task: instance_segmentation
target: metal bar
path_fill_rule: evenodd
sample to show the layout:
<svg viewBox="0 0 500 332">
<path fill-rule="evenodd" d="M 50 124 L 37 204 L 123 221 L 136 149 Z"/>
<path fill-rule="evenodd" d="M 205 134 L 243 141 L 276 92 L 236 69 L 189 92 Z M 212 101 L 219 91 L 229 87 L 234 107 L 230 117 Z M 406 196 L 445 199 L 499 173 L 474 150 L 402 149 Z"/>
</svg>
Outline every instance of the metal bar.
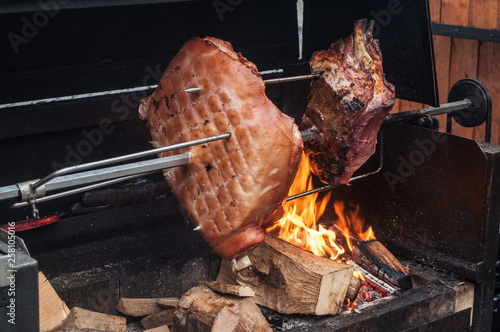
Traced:
<svg viewBox="0 0 500 332">
<path fill-rule="evenodd" d="M 184 165 L 188 163 L 191 155 L 189 152 L 177 155 L 149 160 L 95 170 L 63 176 L 47 183 L 45 187 L 47 191 L 53 191 L 95 182 L 100 182 L 91 185 L 36 199 L 37 204 L 47 201 L 79 193 L 91 190 L 146 175 L 152 174 L 160 170 L 173 167 Z M 16 208 L 30 206 L 30 202 L 16 202 L 9 207 Z"/>
<path fill-rule="evenodd" d="M 2 200 L 13 199 L 19 197 L 20 194 L 19 189 L 17 185 L 8 185 L 10 186 L 0 187 L 0 201 Z"/>
<path fill-rule="evenodd" d="M 132 175 L 145 173 L 188 164 L 191 154 L 189 153 L 183 153 L 183 154 L 137 162 L 94 170 L 61 176 L 46 183 L 45 186 L 46 191 L 54 191 L 83 185 Z"/>
<path fill-rule="evenodd" d="M 146 91 L 155 89 L 157 86 L 157 84 L 153 85 L 143 86 L 137 87 L 103 91 L 86 93 L 74 95 L 56 97 L 41 99 L 11 103 L 4 104 L 0 104 L 0 109 L 4 109 L 27 106 L 38 106 L 42 104 L 70 101 L 105 96 L 111 96 L 121 94 L 136 92 Z M 262 75 L 266 75 L 282 73 L 284 69 L 274 69 L 258 72 Z M 184 90 L 187 92 L 198 92 L 202 90 L 199 88 L 192 88 Z M 194 0 L 183 0 L 186 1 L 196 1 Z"/>
<path fill-rule="evenodd" d="M 145 176 L 156 173 L 158 171 L 151 171 L 151 172 L 136 174 L 115 179 L 106 181 L 75 189 L 43 197 L 36 200 L 36 204 L 56 199 L 84 192 L 95 189 L 114 184 L 128 180 L 143 176 Z M 11 205 L 10 208 L 19 208 L 28 206 L 31 204 L 28 202 L 16 202 Z"/>
<path fill-rule="evenodd" d="M 472 103 L 469 99 L 465 98 L 464 100 L 457 101 L 444 104 L 439 107 L 428 107 L 417 110 L 411 110 L 409 111 L 391 114 L 387 114 L 383 122 L 385 125 L 390 124 L 412 120 L 420 117 L 426 115 L 432 116 L 437 115 L 444 114 L 448 114 L 458 110 L 468 109 L 472 104 Z"/>
<path fill-rule="evenodd" d="M 86 0 L 84 1 L 58 1 L 54 4 L 56 12 L 59 10 L 96 8 L 107 7 L 113 7 L 142 4 L 155 4 L 173 2 L 180 2 L 197 1 L 195 0 L 108 0 L 104 1 L 100 0 Z M 2 11 L 2 14 L 9 13 L 21 13 L 28 15 L 26 12 L 39 12 L 45 9 L 45 11 L 53 9 L 46 9 L 42 6 L 46 3 L 39 4 L 41 3 L 37 1 L 0 1 L 0 7 Z M 48 2 L 46 5 L 51 6 Z"/>
<path fill-rule="evenodd" d="M 451 37 L 461 38 L 477 40 L 495 42 L 500 42 L 500 31 L 492 29 L 484 29 L 478 28 L 436 23 L 431 23 L 432 31 L 434 35 L 450 36 Z"/>
<path fill-rule="evenodd" d="M 309 74 L 311 75 L 306 75 L 287 77 L 271 79 L 263 80 L 266 85 L 282 83 L 298 81 L 304 80 L 308 80 L 316 78 L 320 78 L 321 74 Z"/>
<path fill-rule="evenodd" d="M 287 77 L 271 79 L 267 79 L 263 81 L 266 85 L 291 82 L 304 80 L 308 80 L 316 78 L 320 78 L 321 74 L 309 74 L 311 75 L 307 75 L 295 76 Z M 194 93 L 201 92 L 201 88 L 199 87 L 192 87 L 194 88 L 190 88 L 183 90 L 187 93 Z"/>
<path fill-rule="evenodd" d="M 330 184 L 325 186 L 314 189 L 301 193 L 291 196 L 289 196 L 286 200 L 286 202 L 310 195 L 316 193 L 318 193 L 330 190 L 340 185 L 341 184 L 336 184 L 334 185 Z"/>
<path fill-rule="evenodd" d="M 201 88 L 197 87 L 193 87 L 195 88 L 190 88 L 183 90 L 187 93 L 192 93 L 201 92 Z"/>
<path fill-rule="evenodd" d="M 17 107 L 38 105 L 55 102 L 71 101 L 90 98 L 128 93 L 144 91 L 155 89 L 158 85 L 151 85 L 147 86 L 143 86 L 139 87 L 122 89 L 87 93 L 75 95 L 66 96 L 49 98 L 27 101 L 4 104 L 0 104 L 0 109 L 5 109 Z"/>
<path fill-rule="evenodd" d="M 379 142 L 380 150 L 379 159 L 380 163 L 378 168 L 374 171 L 357 176 L 353 177 L 349 180 L 349 184 L 357 180 L 362 179 L 380 172 L 383 167 L 383 135 L 381 131 L 379 134 Z M 286 200 L 286 202 L 313 194 L 322 192 L 330 190 L 342 184 L 329 184 L 324 186 L 310 190 L 305 192 L 290 196 Z"/>
<path fill-rule="evenodd" d="M 190 154 L 185 154 L 176 156 L 129 164 L 120 166 L 101 169 L 73 174 L 77 170 L 81 171 L 89 168 L 93 168 L 108 164 L 107 161 L 111 161 L 109 164 L 151 155 L 193 145 L 205 143 L 219 139 L 230 138 L 230 133 L 220 135 L 211 137 L 204 139 L 192 141 L 170 146 L 119 157 L 109 159 L 92 163 L 75 166 L 63 169 L 63 170 L 70 169 L 63 172 L 61 171 L 54 176 L 55 172 L 32 185 L 31 187 L 34 192 L 40 185 L 36 184 L 41 181 L 45 186 L 45 191 L 52 191 L 59 190 L 88 183 L 96 182 L 118 177 L 125 175 L 119 171 L 126 168 L 129 174 L 146 172 L 148 167 L 152 167 L 156 169 L 162 169 L 182 165 L 188 161 L 183 157 Z M 9 185 L 11 186 L 0 187 L 0 200 L 16 199 L 20 196 L 18 185 Z M 308 130 L 300 132 L 304 141 L 315 139 L 316 133 Z M 165 161 L 169 161 L 172 160 L 172 166 L 167 163 L 165 167 L 163 166 Z M 181 160 L 178 165 L 174 165 L 176 159 Z M 38 197 L 37 202 L 42 200 Z"/>
<path fill-rule="evenodd" d="M 44 184 L 53 179 L 60 176 L 90 169 L 109 165 L 149 156 L 164 152 L 188 147 L 224 139 L 231 137 L 231 133 L 228 133 L 191 141 L 168 146 L 164 147 L 136 153 L 117 157 L 94 162 L 73 166 L 61 169 L 50 174 L 33 184 L 31 187 L 33 191 Z"/>
</svg>

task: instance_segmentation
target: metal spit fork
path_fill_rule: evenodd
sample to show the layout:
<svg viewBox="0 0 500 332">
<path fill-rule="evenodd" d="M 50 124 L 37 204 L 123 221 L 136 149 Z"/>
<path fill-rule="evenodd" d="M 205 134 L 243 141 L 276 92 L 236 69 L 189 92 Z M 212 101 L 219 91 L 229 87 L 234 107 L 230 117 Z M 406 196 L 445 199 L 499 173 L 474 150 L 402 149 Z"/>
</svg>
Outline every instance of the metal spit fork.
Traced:
<svg viewBox="0 0 500 332">
<path fill-rule="evenodd" d="M 17 208 L 31 205 L 34 218 L 39 218 L 39 212 L 35 204 L 83 192 L 154 173 L 161 170 L 188 164 L 191 156 L 189 152 L 171 156 L 108 167 L 107 166 L 155 155 L 161 153 L 230 138 L 232 134 L 228 132 L 223 134 L 164 147 L 117 157 L 79 165 L 67 167 L 54 172 L 41 179 L 32 180 L 0 188 L 0 201 L 18 199 L 18 201 L 12 204 L 10 208 Z M 483 107 L 478 106 L 479 102 L 465 98 L 437 107 L 432 107 L 395 114 L 390 114 L 385 117 L 384 124 L 389 124 L 411 120 L 426 115 L 453 114 L 471 109 L 477 115 L 476 107 L 483 112 L 488 107 L 486 100 Z M 321 74 L 304 75 L 264 80 L 265 84 L 273 84 L 315 79 L 320 78 Z M 381 133 L 379 138 L 380 144 L 380 164 L 376 170 L 351 178 L 350 183 L 362 179 L 380 172 L 383 166 L 383 139 Z M 339 185 L 331 184 L 288 197 L 286 202 L 312 194 L 330 190 Z M 477 87 L 469 82 L 461 84 L 476 94 L 485 94 L 484 89 Z M 303 141 L 313 140 L 317 134 L 312 131 L 301 131 Z M 187 93 L 202 93 L 201 88 L 196 87 L 184 90 Z M 76 188 L 47 196 L 47 192 L 66 189 Z M 56 99 L 50 99 L 45 102 L 59 101 Z M 16 104 L 9 104 L 8 107 L 16 107 Z M 122 90 L 117 90 L 110 93 L 118 93 Z M 139 87 L 138 89 L 150 88 L 152 87 Z M 80 98 L 73 95 L 71 99 Z M 275 70 L 271 73 L 280 72 Z M 481 102 L 481 98 L 476 98 Z"/>
</svg>

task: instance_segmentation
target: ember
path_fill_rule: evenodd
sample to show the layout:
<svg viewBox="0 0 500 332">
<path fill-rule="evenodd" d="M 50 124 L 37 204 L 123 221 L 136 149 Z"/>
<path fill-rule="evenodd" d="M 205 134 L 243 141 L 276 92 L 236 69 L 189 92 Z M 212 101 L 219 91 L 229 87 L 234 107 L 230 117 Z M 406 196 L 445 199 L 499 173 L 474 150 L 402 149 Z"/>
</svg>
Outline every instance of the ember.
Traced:
<svg viewBox="0 0 500 332">
<path fill-rule="evenodd" d="M 366 282 L 362 282 L 362 284 L 359 290 L 357 298 L 352 302 L 348 304 L 347 309 L 351 310 L 358 306 L 359 305 L 366 302 L 371 302 L 378 299 L 382 298 L 386 296 L 386 294 L 380 293 L 375 290 L 371 285 Z"/>
</svg>

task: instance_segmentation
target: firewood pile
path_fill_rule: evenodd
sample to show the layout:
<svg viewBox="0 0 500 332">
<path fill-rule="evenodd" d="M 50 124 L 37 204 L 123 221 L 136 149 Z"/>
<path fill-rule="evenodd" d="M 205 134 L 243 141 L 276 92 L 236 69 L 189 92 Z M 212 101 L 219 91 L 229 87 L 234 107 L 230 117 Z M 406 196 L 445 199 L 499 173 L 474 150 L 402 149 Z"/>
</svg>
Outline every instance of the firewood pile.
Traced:
<svg viewBox="0 0 500 332">
<path fill-rule="evenodd" d="M 179 298 L 170 297 L 154 298 L 121 298 L 117 304 L 117 315 L 112 315 L 90 311 L 83 308 L 74 307 L 70 310 L 57 294 L 43 274 L 39 273 L 40 317 L 40 331 L 112 331 L 127 332 L 127 322 L 141 323 L 140 331 L 272 331 L 259 306 L 266 307 L 282 314 L 333 315 L 340 313 L 347 303 L 352 303 L 356 298 L 362 281 L 353 276 L 353 266 L 318 256 L 272 236 L 267 236 L 265 242 L 256 246 L 240 259 L 223 260 L 216 281 L 199 280 L 199 285 L 191 288 Z M 382 267 L 384 271 L 378 274 L 396 274 L 392 278 L 400 283 L 407 277 L 398 261 L 392 262 L 391 255 L 379 242 L 357 243 L 356 258 L 365 268 Z M 376 255 L 385 254 L 383 262 L 378 262 L 381 258 Z"/>
</svg>

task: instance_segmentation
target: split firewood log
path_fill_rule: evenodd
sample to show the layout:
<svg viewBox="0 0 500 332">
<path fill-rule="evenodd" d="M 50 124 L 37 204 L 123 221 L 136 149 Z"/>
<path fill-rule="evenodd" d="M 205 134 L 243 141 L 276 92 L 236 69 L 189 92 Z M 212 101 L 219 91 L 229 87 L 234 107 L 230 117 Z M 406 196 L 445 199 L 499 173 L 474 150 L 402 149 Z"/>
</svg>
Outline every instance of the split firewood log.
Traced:
<svg viewBox="0 0 500 332">
<path fill-rule="evenodd" d="M 336 262 L 326 258 L 320 257 L 279 239 L 267 236 L 265 242 L 254 247 L 248 255 L 251 262 L 250 266 L 239 271 L 233 271 L 231 261 L 223 260 L 217 281 L 221 283 L 226 283 L 250 287 L 255 293 L 254 299 L 256 303 L 265 306 L 281 313 L 290 314 L 296 313 L 321 315 L 339 313 L 343 304 L 349 285 L 356 285 L 351 283 L 353 268 L 346 264 Z"/>
<path fill-rule="evenodd" d="M 68 317 L 60 327 L 58 331 L 73 331 L 77 330 L 92 331 L 105 331 L 126 332 L 126 318 L 112 315 L 95 312 L 77 307 L 73 307 Z"/>
<path fill-rule="evenodd" d="M 164 310 L 165 303 L 172 303 L 171 307 L 175 307 L 178 302 L 178 298 L 121 298 L 118 303 L 117 310 L 128 316 L 136 317 L 140 317 L 145 316 L 156 314 Z"/>
<path fill-rule="evenodd" d="M 240 297 L 251 297 L 255 295 L 255 293 L 250 287 L 221 283 L 214 281 L 198 281 L 203 285 L 208 286 L 212 291 L 220 293 L 229 294 Z"/>
<path fill-rule="evenodd" d="M 240 298 L 230 295 L 224 296 L 214 293 L 208 286 L 202 285 L 191 289 L 181 297 L 179 305 L 174 314 L 174 330 L 178 332 L 188 332 L 192 331 L 205 332 L 213 331 L 224 332 L 241 332 L 245 331 L 252 332 L 270 332 L 272 331 L 260 310 L 251 298 Z"/>
</svg>

